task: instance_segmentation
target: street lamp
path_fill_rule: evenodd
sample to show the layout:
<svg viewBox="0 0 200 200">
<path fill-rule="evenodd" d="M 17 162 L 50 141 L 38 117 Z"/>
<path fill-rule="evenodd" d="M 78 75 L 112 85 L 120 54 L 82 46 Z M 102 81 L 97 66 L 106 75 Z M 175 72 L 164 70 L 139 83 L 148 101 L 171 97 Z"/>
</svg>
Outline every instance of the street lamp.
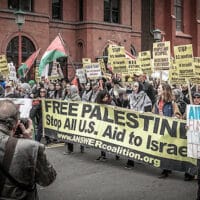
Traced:
<svg viewBox="0 0 200 200">
<path fill-rule="evenodd" d="M 154 31 L 153 29 L 153 37 L 155 42 L 161 42 L 161 36 L 162 38 L 161 31 L 159 29 L 155 29 Z M 160 81 L 162 81 L 162 70 L 160 70 Z"/>
<path fill-rule="evenodd" d="M 160 42 L 161 40 L 162 34 L 161 36 L 161 31 L 159 29 L 155 29 L 154 31 L 153 29 L 153 35 L 155 43 L 156 42 Z"/>
<path fill-rule="evenodd" d="M 19 37 L 18 42 L 18 66 L 20 66 L 22 62 L 22 39 L 21 32 L 22 26 L 25 22 L 25 18 L 24 14 L 26 14 L 20 9 L 14 13 L 15 15 L 15 21 L 18 26 L 18 39 Z"/>
</svg>

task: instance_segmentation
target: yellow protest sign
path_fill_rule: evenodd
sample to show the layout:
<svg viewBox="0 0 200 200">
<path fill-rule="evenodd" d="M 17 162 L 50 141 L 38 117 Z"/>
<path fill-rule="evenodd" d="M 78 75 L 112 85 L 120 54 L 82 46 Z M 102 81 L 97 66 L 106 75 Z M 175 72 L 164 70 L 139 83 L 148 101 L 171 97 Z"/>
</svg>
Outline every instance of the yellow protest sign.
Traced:
<svg viewBox="0 0 200 200">
<path fill-rule="evenodd" d="M 5 76 L 8 76 L 9 72 L 9 70 L 7 60 L 5 55 L 0 55 L 0 73 Z"/>
<path fill-rule="evenodd" d="M 127 73 L 128 74 L 131 76 L 133 76 L 134 70 L 135 64 L 136 66 L 136 62 L 137 61 L 133 60 L 128 59 Z M 138 66 L 139 68 L 139 65 Z"/>
<path fill-rule="evenodd" d="M 135 74 L 143 74 L 143 71 L 142 71 L 139 57 L 138 57 L 134 60 L 130 60 L 129 58 L 128 63 L 128 73 L 131 77 L 132 76 Z"/>
<path fill-rule="evenodd" d="M 99 58 L 98 61 L 98 62 L 100 65 L 101 71 L 104 73 L 106 73 L 106 69 L 105 65 L 104 60 L 103 58 Z"/>
<path fill-rule="evenodd" d="M 127 71 L 127 59 L 125 58 L 123 59 L 115 59 L 111 61 L 111 65 L 113 69 L 114 74 L 115 73 L 122 73 Z"/>
<path fill-rule="evenodd" d="M 116 59 L 124 58 L 126 57 L 125 54 L 125 48 L 122 46 L 113 45 L 109 45 L 108 50 L 108 58 L 109 60 Z"/>
<path fill-rule="evenodd" d="M 168 70 L 170 66 L 170 41 L 165 41 L 167 42 L 161 42 L 153 43 L 153 53 L 154 69 L 157 70 Z"/>
<path fill-rule="evenodd" d="M 185 126 L 186 126 L 186 121 L 162 116 L 149 113 L 145 113 L 133 112 L 132 110 L 123 108 L 93 103 L 64 101 L 58 100 L 47 99 L 42 101 L 43 117 L 43 126 L 46 134 L 51 137 L 56 138 L 59 140 L 72 142 L 81 144 L 96 148 L 122 156 L 157 167 L 177 170 L 186 172 L 188 168 L 196 167 L 197 160 L 192 158 L 187 158 L 187 138 Z"/>
<path fill-rule="evenodd" d="M 169 70 L 169 80 L 170 84 L 179 84 L 177 85 L 181 84 L 185 84 L 186 82 L 186 81 L 184 77 L 179 77 L 179 75 L 175 61 L 176 60 L 171 60 L 171 66 Z"/>
<path fill-rule="evenodd" d="M 193 58 L 194 60 L 194 64 L 195 74 L 196 74 L 200 75 L 200 57 L 195 57 Z"/>
<path fill-rule="evenodd" d="M 127 70 L 127 60 L 125 54 L 125 50 L 123 46 L 111 45 L 108 48 L 108 62 L 112 67 L 112 71 L 115 73 L 119 73 L 126 72 Z"/>
<path fill-rule="evenodd" d="M 39 67 L 37 65 L 35 68 L 35 78 L 36 82 L 39 82 L 40 80 L 39 71 Z"/>
<path fill-rule="evenodd" d="M 151 52 L 149 51 L 141 51 L 143 52 L 139 52 L 140 66 L 143 72 L 143 73 L 151 75 L 153 71 L 152 69 L 151 60 Z"/>
<path fill-rule="evenodd" d="M 86 64 L 90 64 L 91 63 L 91 59 L 89 58 L 82 58 L 82 61 L 83 65 Z"/>
<path fill-rule="evenodd" d="M 100 68 L 100 64 L 98 63 L 93 63 L 89 64 L 84 64 L 84 66 L 87 77 L 88 78 L 91 80 L 96 80 L 102 77 L 101 69 Z"/>
<path fill-rule="evenodd" d="M 190 78 L 194 77 L 195 72 L 194 74 L 193 57 L 193 53 L 192 44 L 188 44 L 190 45 L 186 45 L 174 46 L 174 52 L 175 60 L 177 67 L 178 72 L 180 77 Z"/>
<path fill-rule="evenodd" d="M 190 78 L 190 83 L 199 84 L 200 84 L 200 57 L 194 57 L 193 60 L 194 58 L 193 62 L 194 68 L 194 73 L 195 73 L 194 77 Z"/>
</svg>

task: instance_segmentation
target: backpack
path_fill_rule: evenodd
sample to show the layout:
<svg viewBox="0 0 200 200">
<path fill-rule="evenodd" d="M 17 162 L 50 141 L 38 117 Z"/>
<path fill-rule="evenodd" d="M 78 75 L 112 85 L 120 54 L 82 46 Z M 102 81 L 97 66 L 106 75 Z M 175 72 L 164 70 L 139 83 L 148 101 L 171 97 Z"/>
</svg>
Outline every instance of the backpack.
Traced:
<svg viewBox="0 0 200 200">
<path fill-rule="evenodd" d="M 182 115 L 185 113 L 187 104 L 185 101 L 181 100 L 180 99 L 177 103 L 179 110 Z"/>
</svg>

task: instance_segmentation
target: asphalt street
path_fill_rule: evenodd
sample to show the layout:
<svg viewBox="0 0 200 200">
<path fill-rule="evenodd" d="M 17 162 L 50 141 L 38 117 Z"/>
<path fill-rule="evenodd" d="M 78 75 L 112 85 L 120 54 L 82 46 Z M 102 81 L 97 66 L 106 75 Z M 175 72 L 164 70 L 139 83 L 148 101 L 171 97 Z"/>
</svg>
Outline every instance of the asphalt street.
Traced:
<svg viewBox="0 0 200 200">
<path fill-rule="evenodd" d="M 38 185 L 38 189 L 40 200 L 116 200 L 196 200 L 197 180 L 190 181 L 188 182 L 184 181 L 184 173 L 178 172 L 174 172 L 166 179 L 158 179 L 161 169 L 154 168 L 143 164 L 136 163 L 134 169 L 127 169 L 124 167 L 127 160 L 123 158 L 119 160 L 115 160 L 115 156 L 111 154 L 107 154 L 108 160 L 105 162 L 95 160 L 100 155 L 100 151 L 92 148 L 86 148 L 85 153 L 80 153 L 79 145 L 76 145 L 75 152 L 70 155 L 64 155 L 64 147 L 60 144 L 54 146 L 49 146 L 46 150 L 48 158 L 54 166 L 57 172 L 57 178 L 55 182 L 49 186 L 44 188 Z"/>
</svg>

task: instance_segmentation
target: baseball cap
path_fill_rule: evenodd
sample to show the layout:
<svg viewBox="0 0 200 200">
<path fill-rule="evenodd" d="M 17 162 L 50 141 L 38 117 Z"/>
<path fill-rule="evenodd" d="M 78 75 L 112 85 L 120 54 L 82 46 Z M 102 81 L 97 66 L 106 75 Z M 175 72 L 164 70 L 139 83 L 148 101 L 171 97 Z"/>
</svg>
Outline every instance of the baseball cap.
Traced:
<svg viewBox="0 0 200 200">
<path fill-rule="evenodd" d="M 196 92 L 193 94 L 193 98 L 196 97 L 200 98 L 200 92 Z"/>
</svg>

